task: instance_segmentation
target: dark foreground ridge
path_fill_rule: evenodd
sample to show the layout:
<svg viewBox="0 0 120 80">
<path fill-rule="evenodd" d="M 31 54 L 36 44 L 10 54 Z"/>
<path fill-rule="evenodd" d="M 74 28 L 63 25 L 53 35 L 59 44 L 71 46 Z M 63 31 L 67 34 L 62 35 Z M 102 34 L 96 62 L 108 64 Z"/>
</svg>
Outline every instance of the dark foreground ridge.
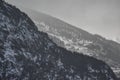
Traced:
<svg viewBox="0 0 120 80">
<path fill-rule="evenodd" d="M 54 43 L 51 40 L 46 33 L 40 32 L 32 21 L 26 14 L 22 12 L 18 9 L 0 0 L 0 80 L 117 80 L 116 77 L 113 72 L 108 65 L 103 62 L 93 58 L 80 54 L 73 52 L 75 53 L 66 50 L 66 49 L 59 47 Z"/>
</svg>

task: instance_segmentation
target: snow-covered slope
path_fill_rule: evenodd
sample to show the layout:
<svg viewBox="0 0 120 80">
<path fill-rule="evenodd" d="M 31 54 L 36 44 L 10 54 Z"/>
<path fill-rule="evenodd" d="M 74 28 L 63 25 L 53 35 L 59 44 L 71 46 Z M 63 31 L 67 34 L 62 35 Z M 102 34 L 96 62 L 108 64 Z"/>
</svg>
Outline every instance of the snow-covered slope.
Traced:
<svg viewBox="0 0 120 80">
<path fill-rule="evenodd" d="M 48 33 L 50 38 L 57 44 L 60 46 L 72 51 L 73 53 L 74 51 L 77 52 L 82 53 L 104 61 L 110 65 L 108 66 L 111 66 L 112 70 L 114 67 L 114 71 L 118 70 L 119 72 L 120 68 L 120 59 L 119 61 L 120 55 L 120 44 L 117 43 L 111 40 L 108 40 L 98 35 L 94 35 L 87 32 L 81 29 L 75 27 L 71 25 L 60 20 L 45 14 L 31 10 L 23 8 L 21 9 L 26 12 L 34 21 L 36 25 L 37 25 L 39 30 L 44 32 Z M 118 74 L 117 72 L 116 74 Z"/>
<path fill-rule="evenodd" d="M 113 72 L 108 65 L 101 61 L 84 55 L 73 52 L 67 51 L 66 49 L 59 47 L 50 39 L 46 33 L 38 31 L 37 27 L 35 25 L 27 15 L 16 8 L 0 0 L 0 80 L 117 80 L 116 77 Z"/>
<path fill-rule="evenodd" d="M 112 40 L 120 44 L 120 38 L 115 38 Z"/>
</svg>

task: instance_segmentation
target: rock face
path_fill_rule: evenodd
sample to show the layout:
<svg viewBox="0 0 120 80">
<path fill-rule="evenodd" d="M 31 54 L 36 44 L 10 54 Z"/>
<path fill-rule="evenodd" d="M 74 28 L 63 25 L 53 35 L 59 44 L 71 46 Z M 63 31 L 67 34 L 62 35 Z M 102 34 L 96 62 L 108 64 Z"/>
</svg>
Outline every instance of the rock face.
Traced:
<svg viewBox="0 0 120 80">
<path fill-rule="evenodd" d="M 80 54 L 73 52 L 67 51 L 66 49 L 59 47 L 50 39 L 49 38 L 47 34 L 42 32 L 39 32 L 37 28 L 30 18 L 24 13 L 22 12 L 18 9 L 4 2 L 0 2 L 0 80 L 117 80 L 117 79 L 113 72 L 108 65 L 103 62 L 93 58 Z"/>
<path fill-rule="evenodd" d="M 71 25 L 56 18 L 49 15 L 32 10 L 30 10 L 25 8 L 19 7 L 24 11 L 30 16 L 37 26 L 39 30 L 44 32 L 47 33 L 48 33 L 49 37 L 58 45 L 67 49 L 67 50 L 74 51 L 80 53 L 82 53 L 89 56 L 96 58 L 105 62 L 109 65 L 119 78 L 120 76 L 120 44 L 115 42 L 116 41 L 108 40 L 98 35 L 94 35 L 86 31 Z M 118 39 L 117 41 L 119 41 Z"/>
</svg>

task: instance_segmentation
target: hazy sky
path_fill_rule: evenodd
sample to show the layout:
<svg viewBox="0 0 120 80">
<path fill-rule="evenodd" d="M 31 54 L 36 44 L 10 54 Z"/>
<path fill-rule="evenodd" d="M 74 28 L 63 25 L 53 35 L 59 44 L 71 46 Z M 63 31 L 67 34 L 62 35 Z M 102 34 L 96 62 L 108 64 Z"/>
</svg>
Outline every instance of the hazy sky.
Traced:
<svg viewBox="0 0 120 80">
<path fill-rule="evenodd" d="M 17 6 L 21 6 L 29 8 L 42 12 L 49 14 L 53 16 L 61 19 L 71 24 L 88 31 L 91 33 L 96 33 L 108 38 L 113 38 L 120 37 L 120 0 L 5 0 Z"/>
</svg>

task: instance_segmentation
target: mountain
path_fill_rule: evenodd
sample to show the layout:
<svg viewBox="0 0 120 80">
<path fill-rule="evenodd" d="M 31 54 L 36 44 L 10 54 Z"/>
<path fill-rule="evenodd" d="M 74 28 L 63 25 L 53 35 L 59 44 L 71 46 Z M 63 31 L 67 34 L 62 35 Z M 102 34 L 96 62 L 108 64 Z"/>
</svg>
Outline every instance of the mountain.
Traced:
<svg viewBox="0 0 120 80">
<path fill-rule="evenodd" d="M 115 38 L 112 40 L 120 44 L 120 38 Z"/>
<path fill-rule="evenodd" d="M 107 40 L 106 38 L 100 36 L 100 35 L 88 33 L 88 32 L 64 22 L 61 20 L 56 18 L 43 13 L 42 13 L 32 10 L 24 8 L 20 8 L 24 11 L 29 15 L 38 27 L 39 30 L 44 32 L 48 33 L 49 37 L 58 45 L 67 49 L 73 52 L 75 52 L 82 53 L 86 55 L 91 56 L 98 59 L 106 62 L 113 70 L 116 74 L 116 75 L 120 76 L 120 59 L 119 61 L 120 55 L 120 44 L 119 44 L 116 42 L 111 40 Z"/>
<path fill-rule="evenodd" d="M 79 54 L 75 52 L 71 52 L 63 48 L 58 46 L 50 39 L 46 33 L 42 32 L 41 33 L 33 22 L 26 14 L 22 12 L 14 6 L 12 6 L 5 2 L 1 0 L 0 1 L 0 80 L 117 80 L 116 76 L 108 65 L 102 61 L 96 59 L 85 55 Z"/>
</svg>

